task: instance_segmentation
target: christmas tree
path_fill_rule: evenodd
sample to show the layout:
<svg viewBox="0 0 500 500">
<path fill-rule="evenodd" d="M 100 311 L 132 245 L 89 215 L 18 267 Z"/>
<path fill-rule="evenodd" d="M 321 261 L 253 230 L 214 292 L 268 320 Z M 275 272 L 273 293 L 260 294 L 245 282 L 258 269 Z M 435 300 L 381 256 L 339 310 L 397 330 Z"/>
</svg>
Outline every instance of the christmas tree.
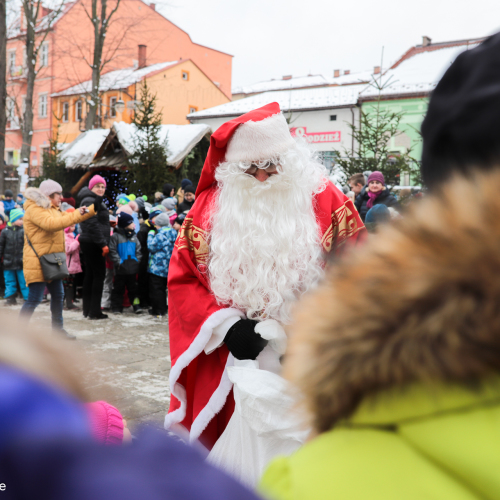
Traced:
<svg viewBox="0 0 500 500">
<path fill-rule="evenodd" d="M 152 196 L 156 191 L 160 191 L 165 182 L 175 183 L 175 175 L 172 168 L 167 166 L 167 141 L 160 141 L 160 131 L 162 120 L 162 114 L 156 110 L 157 97 L 151 93 L 145 80 L 141 87 L 140 102 L 135 113 L 133 122 L 138 130 L 134 144 L 134 152 L 128 159 L 129 166 L 124 183 L 128 192 L 133 192 L 139 196 L 143 195 Z"/>
</svg>

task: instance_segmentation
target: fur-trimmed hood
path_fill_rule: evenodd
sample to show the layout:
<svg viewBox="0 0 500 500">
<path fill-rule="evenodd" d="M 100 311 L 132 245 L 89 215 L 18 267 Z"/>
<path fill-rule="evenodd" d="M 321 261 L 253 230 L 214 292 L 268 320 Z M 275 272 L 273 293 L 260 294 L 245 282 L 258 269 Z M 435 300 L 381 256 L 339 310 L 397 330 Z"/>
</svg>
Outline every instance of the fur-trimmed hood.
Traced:
<svg viewBox="0 0 500 500">
<path fill-rule="evenodd" d="M 416 204 L 406 217 L 387 227 L 328 271 L 325 282 L 299 305 L 291 332 L 291 342 L 286 358 L 285 375 L 300 388 L 316 431 L 324 432 L 341 420 L 351 417 L 362 401 L 385 390 L 405 388 L 413 383 L 471 385 L 500 372 L 500 207 L 498 192 L 500 172 L 490 172 L 467 179 L 456 179 L 445 187 L 443 191 Z"/>
<path fill-rule="evenodd" d="M 48 209 L 51 205 L 50 198 L 43 194 L 38 188 L 31 187 L 26 189 L 24 196 L 27 200 L 31 200 L 39 206 Z M 26 204 L 23 208 L 27 208 Z"/>
</svg>

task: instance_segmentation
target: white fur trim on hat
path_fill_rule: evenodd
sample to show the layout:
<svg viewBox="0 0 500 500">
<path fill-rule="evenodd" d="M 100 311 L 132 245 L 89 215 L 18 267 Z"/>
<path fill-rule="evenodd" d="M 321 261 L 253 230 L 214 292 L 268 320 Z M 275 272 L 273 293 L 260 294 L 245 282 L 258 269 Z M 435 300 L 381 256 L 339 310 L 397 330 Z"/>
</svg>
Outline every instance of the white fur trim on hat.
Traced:
<svg viewBox="0 0 500 500">
<path fill-rule="evenodd" d="M 225 161 L 230 162 L 237 162 L 241 161 L 248 162 L 268 159 L 286 151 L 295 146 L 295 142 L 291 136 L 286 120 L 282 113 L 278 113 L 274 115 L 257 122 L 249 121 L 239 126 L 228 144 L 225 157 Z"/>
</svg>

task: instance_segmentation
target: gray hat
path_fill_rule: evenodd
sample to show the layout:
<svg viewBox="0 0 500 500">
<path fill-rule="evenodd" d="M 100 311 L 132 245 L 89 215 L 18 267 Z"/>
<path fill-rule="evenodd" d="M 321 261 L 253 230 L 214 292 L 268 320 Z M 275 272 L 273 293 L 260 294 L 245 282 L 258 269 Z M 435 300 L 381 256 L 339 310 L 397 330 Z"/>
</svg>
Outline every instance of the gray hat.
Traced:
<svg viewBox="0 0 500 500">
<path fill-rule="evenodd" d="M 156 226 L 161 227 L 162 227 L 166 226 L 171 227 L 169 215 L 166 213 L 162 213 L 157 216 L 156 217 L 154 222 Z"/>
<path fill-rule="evenodd" d="M 174 199 L 172 198 L 168 198 L 164 200 L 163 200 L 161 204 L 168 210 L 175 210 L 176 204 Z"/>
</svg>

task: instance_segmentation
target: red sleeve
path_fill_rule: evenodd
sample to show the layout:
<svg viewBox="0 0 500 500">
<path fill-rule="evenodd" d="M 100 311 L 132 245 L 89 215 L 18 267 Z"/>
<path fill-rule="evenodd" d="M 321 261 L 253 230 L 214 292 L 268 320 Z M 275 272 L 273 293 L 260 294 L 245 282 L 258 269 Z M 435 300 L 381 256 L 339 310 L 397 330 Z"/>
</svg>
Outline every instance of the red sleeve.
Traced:
<svg viewBox="0 0 500 500">
<path fill-rule="evenodd" d="M 224 374 L 229 353 L 225 344 L 208 355 L 203 351 L 212 334 L 212 330 L 227 318 L 240 313 L 232 309 L 219 305 L 210 290 L 206 270 L 208 254 L 207 232 L 202 228 L 203 218 L 196 210 L 197 206 L 204 207 L 211 206 L 206 194 L 202 194 L 186 218 L 177 238 L 170 263 L 168 283 L 169 301 L 169 323 L 170 349 L 172 366 L 170 374 L 171 402 L 165 425 L 169 427 L 181 423 L 191 434 L 191 440 L 197 439 L 213 417 L 221 410 L 233 386 Z"/>
<path fill-rule="evenodd" d="M 315 197 L 315 210 L 321 233 L 321 243 L 325 252 L 329 253 L 332 249 L 336 254 L 340 254 L 350 247 L 364 241 L 367 235 L 366 229 L 352 201 L 330 182 L 329 182 L 326 189 Z"/>
</svg>

